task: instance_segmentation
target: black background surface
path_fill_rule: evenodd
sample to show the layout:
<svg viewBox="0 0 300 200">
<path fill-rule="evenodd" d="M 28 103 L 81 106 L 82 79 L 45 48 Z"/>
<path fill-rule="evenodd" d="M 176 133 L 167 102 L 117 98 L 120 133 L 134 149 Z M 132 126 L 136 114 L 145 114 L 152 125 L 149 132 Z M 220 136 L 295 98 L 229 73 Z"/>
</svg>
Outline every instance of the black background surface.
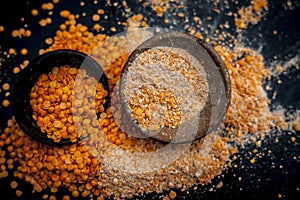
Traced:
<svg viewBox="0 0 300 200">
<path fill-rule="evenodd" d="M 300 195 L 300 144 L 300 134 L 292 130 L 287 130 L 279 134 L 275 131 L 266 138 L 258 149 L 261 156 L 254 165 L 249 164 L 249 159 L 236 159 L 233 164 L 238 164 L 237 168 L 227 169 L 221 176 L 214 178 L 212 185 L 200 186 L 195 190 L 191 189 L 188 194 L 177 189 L 177 199 L 279 199 L 279 193 L 282 199 L 298 199 Z M 19 65 L 25 58 L 30 60 L 37 55 L 39 49 L 46 47 L 44 39 L 54 35 L 58 25 L 63 22 L 58 13 L 62 9 L 69 9 L 79 13 L 86 9 L 87 16 L 78 20 L 86 25 L 92 24 L 91 16 L 98 8 L 103 7 L 105 3 L 99 0 L 97 9 L 90 0 L 83 9 L 79 5 L 79 1 L 61 0 L 59 5 L 55 8 L 52 18 L 53 23 L 42 29 L 38 24 L 38 19 L 30 15 L 31 8 L 36 8 L 40 10 L 41 0 L 28 1 L 22 0 L 1 1 L 0 10 L 0 25 L 5 26 L 5 31 L 0 34 L 0 52 L 12 47 L 17 50 L 25 46 L 29 49 L 29 54 L 25 56 L 17 56 L 2 63 L 0 70 L 0 85 L 8 81 L 12 87 L 16 76 L 12 74 L 13 67 Z M 256 49 L 260 49 L 265 60 L 266 66 L 275 67 L 276 63 L 285 63 L 300 54 L 300 4 L 298 0 L 291 1 L 294 9 L 285 9 L 287 1 L 271 0 L 269 4 L 269 11 L 262 21 L 255 25 L 250 25 L 243 33 L 243 40 L 246 46 Z M 300 70 L 293 68 L 285 74 L 280 77 L 283 83 L 279 85 L 274 77 L 270 81 L 277 92 L 277 98 L 271 102 L 273 106 L 280 105 L 290 111 L 300 108 Z M 42 194 L 31 194 L 32 187 L 12 177 L 0 179 L 0 199 L 6 200 L 17 199 L 41 199 Z M 222 23 L 227 20 L 231 26 L 227 31 L 234 35 L 233 18 L 211 12 L 211 3 L 204 0 L 186 2 L 187 15 L 195 12 L 201 19 L 205 19 L 207 15 L 212 16 L 212 22 L 203 21 L 204 28 L 208 23 Z M 127 2 L 134 13 L 142 13 L 147 17 L 149 25 L 169 28 L 166 24 L 157 18 L 155 13 L 148 7 L 144 8 L 135 1 Z M 24 17 L 32 33 L 31 37 L 22 39 L 12 38 L 9 31 L 22 27 L 21 17 Z M 0 113 L 1 131 L 6 125 L 7 119 L 11 118 L 11 109 L 0 107 Z M 24 195 L 20 198 L 15 197 L 15 191 L 11 189 L 9 185 L 11 180 L 17 180 Z M 241 158 L 248 158 L 252 149 L 257 148 L 249 144 L 237 154 Z M 118 9 L 112 8 L 105 8 L 111 17 L 123 19 L 122 12 Z M 249 1 L 240 1 L 240 3 L 230 2 L 230 8 L 225 8 L 234 12 L 242 5 L 249 5 Z M 223 187 L 213 192 L 209 191 L 211 187 L 221 181 L 224 183 Z M 146 196 L 139 197 L 135 199 L 158 199 L 158 195 L 154 193 Z M 172 27 L 183 31 L 183 24 L 178 23 Z M 112 21 L 106 20 L 101 25 L 110 27 Z M 297 138 L 295 144 L 290 141 L 291 135 Z M 3 91 L 0 95 L 1 103 L 5 96 Z M 122 31 L 122 27 L 115 24 L 119 31 Z M 40 12 L 39 18 L 47 14 Z M 277 35 L 272 34 L 274 30 L 278 31 Z M 299 61 L 290 65 L 299 65 Z M 107 30 L 105 34 L 112 34 Z M 65 189 L 61 194 L 67 193 Z M 273 94 L 272 90 L 269 95 Z M 276 138 L 279 142 L 275 142 Z"/>
</svg>

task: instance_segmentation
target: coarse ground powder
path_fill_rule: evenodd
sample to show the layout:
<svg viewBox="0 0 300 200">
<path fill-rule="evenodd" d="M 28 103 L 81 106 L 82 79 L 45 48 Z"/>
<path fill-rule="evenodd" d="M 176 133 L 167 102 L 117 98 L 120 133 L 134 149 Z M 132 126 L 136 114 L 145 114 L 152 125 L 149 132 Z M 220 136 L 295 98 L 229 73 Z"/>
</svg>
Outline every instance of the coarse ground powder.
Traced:
<svg viewBox="0 0 300 200">
<path fill-rule="evenodd" d="M 208 85 L 205 72 L 203 66 L 196 59 L 183 49 L 171 47 L 155 47 L 141 53 L 131 62 L 123 75 L 123 84 L 125 100 L 125 107 L 127 104 L 131 114 L 142 129 L 147 128 L 149 131 L 158 130 L 165 126 L 173 128 L 185 122 L 198 114 L 205 105 L 208 94 Z"/>
</svg>

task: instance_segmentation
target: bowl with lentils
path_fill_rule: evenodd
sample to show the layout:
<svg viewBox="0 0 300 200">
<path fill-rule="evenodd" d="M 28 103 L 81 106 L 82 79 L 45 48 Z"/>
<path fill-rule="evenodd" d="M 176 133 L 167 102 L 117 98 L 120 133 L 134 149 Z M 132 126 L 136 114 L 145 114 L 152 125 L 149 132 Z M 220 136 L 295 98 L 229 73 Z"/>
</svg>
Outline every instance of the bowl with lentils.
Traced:
<svg viewBox="0 0 300 200">
<path fill-rule="evenodd" d="M 47 52 L 37 56 L 28 65 L 20 74 L 13 88 L 13 97 L 12 108 L 16 122 L 27 135 L 40 142 L 52 145 L 59 145 L 70 144 L 78 141 L 83 137 L 87 137 L 97 130 L 97 119 L 100 113 L 104 112 L 109 102 L 109 88 L 107 79 L 100 65 L 92 58 L 86 54 L 75 50 L 62 49 Z"/>
</svg>

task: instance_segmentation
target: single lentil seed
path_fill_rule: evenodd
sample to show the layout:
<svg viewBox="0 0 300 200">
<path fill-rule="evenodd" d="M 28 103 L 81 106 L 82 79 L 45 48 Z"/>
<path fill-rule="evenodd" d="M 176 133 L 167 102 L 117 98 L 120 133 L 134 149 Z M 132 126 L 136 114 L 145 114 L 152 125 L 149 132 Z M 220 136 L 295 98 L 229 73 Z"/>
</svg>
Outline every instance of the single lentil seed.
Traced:
<svg viewBox="0 0 300 200">
<path fill-rule="evenodd" d="M 16 190 L 16 192 L 15 192 L 18 197 L 22 196 L 22 191 L 20 190 Z"/>
<path fill-rule="evenodd" d="M 16 52 L 14 48 L 9 48 L 8 52 L 10 55 L 14 55 Z"/>
<path fill-rule="evenodd" d="M 2 101 L 2 106 L 4 107 L 8 107 L 10 105 L 10 101 L 6 99 Z"/>
<path fill-rule="evenodd" d="M 19 184 L 15 181 L 11 181 L 10 185 L 11 187 L 11 188 L 15 189 L 18 185 Z"/>
</svg>

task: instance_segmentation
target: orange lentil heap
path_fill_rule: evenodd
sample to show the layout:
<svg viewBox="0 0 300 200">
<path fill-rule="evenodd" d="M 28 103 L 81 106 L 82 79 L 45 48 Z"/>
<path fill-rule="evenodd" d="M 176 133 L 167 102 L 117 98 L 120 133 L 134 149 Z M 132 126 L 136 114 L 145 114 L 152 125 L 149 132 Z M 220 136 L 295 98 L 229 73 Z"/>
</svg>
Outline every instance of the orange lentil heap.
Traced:
<svg viewBox="0 0 300 200">
<path fill-rule="evenodd" d="M 94 122 L 90 119 L 95 119 L 96 114 L 104 111 L 104 104 L 107 102 L 105 98 L 108 93 L 103 87 L 102 83 L 97 83 L 96 79 L 87 75 L 85 69 L 79 69 L 68 66 L 61 66 L 59 67 L 54 67 L 50 73 L 40 75 L 37 81 L 31 89 L 30 98 L 30 102 L 33 112 L 33 118 L 37 121 L 37 125 L 41 128 L 41 131 L 46 133 L 48 137 L 52 139 L 56 142 L 58 142 L 62 139 L 69 139 L 73 142 L 76 142 L 79 137 L 86 137 L 88 133 L 84 133 L 77 131 L 74 122 L 82 121 L 82 126 L 87 126 Z M 79 116 L 83 113 L 91 118 L 82 120 Z M 96 84 L 96 95 L 90 87 Z M 80 108 L 76 109 L 75 108 L 80 106 Z"/>
<path fill-rule="evenodd" d="M 210 134 L 199 140 L 194 141 L 190 144 L 177 146 L 169 145 L 147 138 L 137 138 L 120 128 L 119 121 L 122 116 L 122 107 L 117 98 L 115 103 L 108 104 L 108 108 L 104 110 L 104 97 L 109 94 L 83 71 L 69 66 L 55 66 L 50 73 L 41 75 L 30 93 L 31 103 L 37 123 L 45 133 L 56 141 L 69 137 L 72 141 L 76 141 L 78 137 L 89 135 L 71 145 L 59 146 L 49 146 L 33 140 L 21 131 L 13 118 L 7 121 L 7 126 L 0 132 L 0 178 L 12 176 L 16 182 L 10 182 L 10 186 L 18 197 L 29 192 L 22 189 L 17 181 L 22 180 L 32 186 L 32 193 L 39 193 L 43 199 L 73 199 L 81 198 L 102 200 L 106 198 L 126 199 L 155 192 L 159 194 L 158 199 L 174 199 L 183 197 L 174 192 L 178 189 L 184 191 L 202 185 L 209 184 L 226 169 L 231 167 L 232 156 L 238 152 L 237 145 L 243 145 L 245 140 L 258 135 L 263 138 L 264 134 L 268 134 L 271 128 L 278 125 L 278 118 L 269 108 L 269 101 L 263 87 L 263 81 L 269 77 L 271 72 L 265 67 L 263 57 L 257 52 L 251 49 L 236 45 L 232 48 L 214 44 L 216 50 L 222 58 L 229 72 L 232 86 L 232 95 L 230 104 L 225 118 L 224 129 Z M 148 33 L 135 32 L 130 28 L 147 27 L 143 14 L 132 14 L 127 11 L 126 16 L 133 16 L 122 23 L 128 31 L 128 37 L 123 35 L 113 37 L 100 33 L 95 34 L 77 20 L 78 16 L 73 14 L 68 10 L 64 10 L 59 14 L 65 21 L 58 28 L 53 37 L 48 37 L 45 41 L 48 47 L 39 51 L 40 54 L 57 49 L 72 49 L 91 55 L 102 66 L 109 83 L 111 97 L 115 97 L 122 70 L 132 49 L 142 41 L 149 37 Z M 150 2 L 159 17 L 164 15 L 173 1 L 154 1 Z M 94 17 L 93 22 L 101 23 L 106 17 L 106 11 L 99 9 L 97 13 L 102 17 Z M 38 13 L 42 15 L 43 10 L 50 11 L 55 10 L 55 4 L 44 4 L 42 9 Z M 266 6 L 253 0 L 254 10 L 260 10 Z M 3 107 L 10 107 L 9 100 L 2 101 Z M 295 131 L 300 129 L 299 119 L 294 126 Z M 134 114 L 138 115 L 147 113 L 136 109 Z M 91 91 L 89 85 L 97 85 L 96 91 Z M 248 162 L 253 165 L 257 162 L 254 157 Z M 21 71 L 26 65 L 22 64 L 15 73 Z M 18 32 L 12 36 L 21 38 L 22 34 Z M 3 85 L 3 90 L 9 90 L 8 85 Z M 195 31 L 196 36 L 203 37 L 199 32 Z M 221 181 L 215 188 L 223 187 Z M 63 196 L 59 196 L 59 191 L 63 191 Z M 98 111 L 100 116 L 94 117 Z M 37 11 L 32 14 L 37 17 Z M 80 79 L 74 76 L 86 77 Z M 163 192 L 168 195 L 162 197 Z M 107 29 L 113 31 L 118 29 Z"/>
</svg>

